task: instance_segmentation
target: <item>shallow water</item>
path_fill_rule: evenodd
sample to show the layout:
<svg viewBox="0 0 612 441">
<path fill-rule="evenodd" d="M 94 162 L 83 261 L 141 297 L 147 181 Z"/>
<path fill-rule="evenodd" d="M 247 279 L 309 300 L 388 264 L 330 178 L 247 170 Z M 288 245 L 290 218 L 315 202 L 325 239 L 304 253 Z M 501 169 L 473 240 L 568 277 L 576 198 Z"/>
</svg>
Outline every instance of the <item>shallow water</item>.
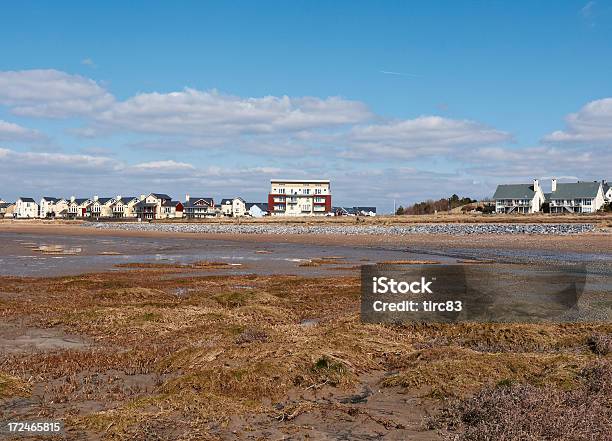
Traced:
<svg viewBox="0 0 612 441">
<path fill-rule="evenodd" d="M 62 236 L 36 234 L 0 233 L 0 275 L 33 276 L 49 276 L 74 275 L 89 272 L 124 269 L 115 265 L 129 263 L 189 263 L 197 261 L 225 262 L 236 265 L 228 269 L 198 271 L 194 269 L 194 274 L 293 274 L 321 276 L 347 274 L 359 265 L 398 260 L 433 260 L 450 263 L 456 262 L 456 257 L 426 254 L 392 247 L 338 246 L 285 243 L 261 243 L 221 240 L 196 240 L 185 238 L 158 238 L 102 237 L 83 235 Z M 301 266 L 311 259 L 342 257 L 332 264 L 327 263 L 319 266 Z M 54 252 L 44 252 L 40 249 Z"/>
</svg>

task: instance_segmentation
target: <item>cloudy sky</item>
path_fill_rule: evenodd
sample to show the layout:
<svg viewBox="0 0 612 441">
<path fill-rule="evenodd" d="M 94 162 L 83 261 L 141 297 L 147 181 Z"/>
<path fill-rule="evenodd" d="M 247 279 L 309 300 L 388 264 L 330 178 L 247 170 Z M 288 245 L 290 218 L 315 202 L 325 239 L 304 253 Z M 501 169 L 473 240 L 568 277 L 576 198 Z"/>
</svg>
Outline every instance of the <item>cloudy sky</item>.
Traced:
<svg viewBox="0 0 612 441">
<path fill-rule="evenodd" d="M 180 2 L 179 6 L 166 2 L 101 2 L 96 6 L 79 2 L 7 2 L 0 13 L 0 198 L 11 200 L 19 196 L 102 196 L 164 192 L 181 199 L 187 193 L 218 198 L 239 195 L 251 201 L 265 200 L 271 178 L 331 178 L 334 205 L 376 205 L 382 212 L 391 210 L 394 201 L 404 204 L 454 193 L 474 197 L 491 196 L 497 183 L 528 182 L 532 179 L 612 179 L 612 3 L 608 1 L 526 2 L 377 2 L 343 1 Z"/>
</svg>

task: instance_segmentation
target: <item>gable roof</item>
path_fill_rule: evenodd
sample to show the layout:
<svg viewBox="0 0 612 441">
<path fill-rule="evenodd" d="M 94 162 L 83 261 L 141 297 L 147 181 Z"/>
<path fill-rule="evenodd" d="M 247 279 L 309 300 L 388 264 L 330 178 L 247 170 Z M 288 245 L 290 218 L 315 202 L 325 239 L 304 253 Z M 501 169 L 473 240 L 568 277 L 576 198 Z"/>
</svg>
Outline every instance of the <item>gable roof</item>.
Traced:
<svg viewBox="0 0 612 441">
<path fill-rule="evenodd" d="M 42 200 L 44 200 L 50 202 L 57 202 L 62 199 L 60 198 L 46 196 L 43 196 Z"/>
<path fill-rule="evenodd" d="M 32 198 L 28 197 L 21 197 L 17 200 L 21 200 L 23 202 L 34 202 L 36 201 Z"/>
<path fill-rule="evenodd" d="M 153 193 L 149 194 L 159 199 L 167 200 L 171 200 L 171 197 L 166 194 L 158 193 Z"/>
<path fill-rule="evenodd" d="M 555 191 L 551 193 L 551 199 L 564 199 L 587 198 L 595 198 L 599 190 L 601 184 L 598 180 L 594 182 L 587 182 L 565 183 L 558 183 Z"/>
<path fill-rule="evenodd" d="M 225 198 L 221 200 L 221 205 L 225 205 L 229 203 L 230 205 L 233 201 L 233 199 L 229 199 Z"/>
<path fill-rule="evenodd" d="M 75 198 L 74 203 L 78 204 L 76 205 L 81 205 L 87 202 L 91 203 L 91 201 L 87 198 Z"/>
<path fill-rule="evenodd" d="M 246 203 L 246 209 L 247 211 L 251 209 L 254 206 L 258 207 L 261 211 L 267 212 L 268 210 L 268 203 L 250 202 L 252 203 Z"/>
<path fill-rule="evenodd" d="M 184 204 L 185 207 L 199 206 L 203 204 L 198 204 L 198 202 L 203 202 L 208 205 L 213 206 L 214 205 L 213 200 L 213 198 L 209 198 L 203 197 L 194 198 L 190 197 L 189 201 L 186 201 Z"/>
<path fill-rule="evenodd" d="M 533 199 L 535 193 L 534 188 L 532 184 L 501 184 L 503 185 L 498 185 L 494 195 L 493 194 L 493 199 Z"/>
</svg>

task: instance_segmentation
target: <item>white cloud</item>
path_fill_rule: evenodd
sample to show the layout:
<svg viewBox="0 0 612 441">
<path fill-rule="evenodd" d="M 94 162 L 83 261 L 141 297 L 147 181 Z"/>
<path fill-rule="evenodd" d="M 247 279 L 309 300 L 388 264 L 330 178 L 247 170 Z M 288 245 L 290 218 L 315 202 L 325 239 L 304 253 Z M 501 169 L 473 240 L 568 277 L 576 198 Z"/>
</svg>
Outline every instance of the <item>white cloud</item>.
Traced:
<svg viewBox="0 0 612 441">
<path fill-rule="evenodd" d="M 194 166 L 190 164 L 182 162 L 178 162 L 173 160 L 163 160 L 161 161 L 154 161 L 141 163 L 133 165 L 131 169 L 139 171 L 156 171 L 160 172 L 169 171 L 195 170 Z"/>
<path fill-rule="evenodd" d="M 57 118 L 88 115 L 108 107 L 114 103 L 114 97 L 94 81 L 78 75 L 71 75 L 60 71 L 50 70 L 0 71 L 0 103 L 9 107 L 14 114 L 22 116 Z"/>
<path fill-rule="evenodd" d="M 6 121 L 0 120 L 0 141 L 38 141 L 45 140 L 46 136 L 36 130 L 25 128 L 19 125 L 12 123 Z"/>
<path fill-rule="evenodd" d="M 605 98 L 599 100 L 593 101 L 587 104 L 576 113 L 569 114 L 565 119 L 566 123 L 566 129 L 554 132 L 542 138 L 544 142 L 558 143 L 593 143 L 612 144 L 612 98 Z"/>
<path fill-rule="evenodd" d="M 468 120 L 457 120 L 435 116 L 422 116 L 414 119 L 397 121 L 365 126 L 357 126 L 351 129 L 346 138 L 346 142 L 350 149 L 342 153 L 342 157 L 350 157 L 357 158 L 362 157 L 370 159 L 378 157 L 393 157 L 406 159 L 434 155 L 445 155 L 453 152 L 463 147 L 473 147 L 510 141 L 513 137 L 508 133 Z M 342 138 L 337 140 L 342 143 Z"/>
<path fill-rule="evenodd" d="M 260 98 L 245 98 L 222 94 L 216 91 L 201 91 L 188 88 L 180 92 L 162 93 L 144 93 L 118 103 L 97 115 L 95 123 L 107 128 L 116 128 L 137 132 L 191 136 L 200 135 L 234 135 L 248 133 L 292 132 L 307 129 L 314 129 L 356 123 L 370 118 L 371 114 L 363 103 L 335 97 L 326 98 L 304 97 L 300 98 L 267 96 Z"/>
</svg>

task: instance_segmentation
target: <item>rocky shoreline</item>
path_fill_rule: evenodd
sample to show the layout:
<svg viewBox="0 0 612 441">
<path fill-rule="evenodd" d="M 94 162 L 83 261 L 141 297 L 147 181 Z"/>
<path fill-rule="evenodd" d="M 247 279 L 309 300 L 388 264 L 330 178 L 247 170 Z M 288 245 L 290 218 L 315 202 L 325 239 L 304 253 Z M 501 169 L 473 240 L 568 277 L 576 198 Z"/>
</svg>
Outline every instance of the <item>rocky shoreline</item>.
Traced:
<svg viewBox="0 0 612 441">
<path fill-rule="evenodd" d="M 305 234 L 314 235 L 390 235 L 399 236 L 415 234 L 439 234 L 460 236 L 465 235 L 495 234 L 514 235 L 571 235 L 592 232 L 596 230 L 595 225 L 586 223 L 581 224 L 569 223 L 547 224 L 461 224 L 457 223 L 441 224 L 422 224 L 401 226 L 397 225 L 285 225 L 273 224 L 267 225 L 241 224 L 169 223 L 94 223 L 87 226 L 105 230 L 117 230 L 147 232 L 182 233 L 223 234 L 301 235 Z"/>
</svg>

